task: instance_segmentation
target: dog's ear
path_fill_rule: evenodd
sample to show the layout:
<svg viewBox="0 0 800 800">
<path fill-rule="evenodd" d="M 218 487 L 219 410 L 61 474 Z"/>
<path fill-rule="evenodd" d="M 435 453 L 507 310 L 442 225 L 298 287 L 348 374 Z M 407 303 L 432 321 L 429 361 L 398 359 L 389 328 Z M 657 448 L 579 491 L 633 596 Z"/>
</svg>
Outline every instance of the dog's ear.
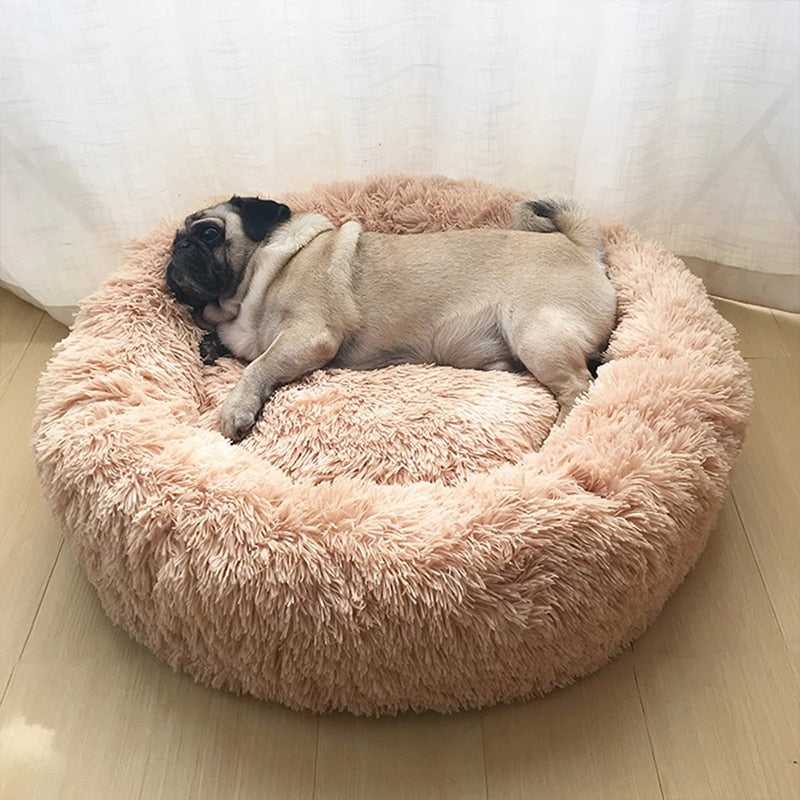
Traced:
<svg viewBox="0 0 800 800">
<path fill-rule="evenodd" d="M 242 224 L 245 234 L 252 240 L 258 242 L 263 240 L 272 229 L 291 216 L 291 212 L 288 206 L 268 200 L 252 197 L 244 197 L 233 196 L 229 203 L 239 211 L 242 220 Z"/>
</svg>

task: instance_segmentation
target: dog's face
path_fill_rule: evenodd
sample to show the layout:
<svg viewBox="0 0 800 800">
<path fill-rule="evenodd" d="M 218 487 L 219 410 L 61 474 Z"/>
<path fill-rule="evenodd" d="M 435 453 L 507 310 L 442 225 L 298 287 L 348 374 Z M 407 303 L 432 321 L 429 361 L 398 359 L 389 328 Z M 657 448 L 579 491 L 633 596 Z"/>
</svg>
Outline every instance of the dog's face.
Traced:
<svg viewBox="0 0 800 800">
<path fill-rule="evenodd" d="M 199 311 L 207 305 L 233 293 L 237 286 L 245 268 L 256 248 L 266 240 L 273 229 L 290 217 L 291 213 L 287 206 L 273 201 L 233 196 L 229 201 L 191 214 L 176 233 L 173 244 L 172 255 L 166 271 L 166 279 L 169 287 L 178 300 Z"/>
</svg>

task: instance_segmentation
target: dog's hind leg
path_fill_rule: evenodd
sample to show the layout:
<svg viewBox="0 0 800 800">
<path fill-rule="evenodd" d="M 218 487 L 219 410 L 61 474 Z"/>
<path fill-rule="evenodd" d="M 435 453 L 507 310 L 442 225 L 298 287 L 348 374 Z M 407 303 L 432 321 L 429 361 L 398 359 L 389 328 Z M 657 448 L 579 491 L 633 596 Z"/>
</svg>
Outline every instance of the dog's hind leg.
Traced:
<svg viewBox="0 0 800 800">
<path fill-rule="evenodd" d="M 583 345 L 578 338 L 553 329 L 543 331 L 537 326 L 536 330 L 528 330 L 522 333 L 512 345 L 515 355 L 532 375 L 554 395 L 559 407 L 559 411 L 555 424 L 560 425 L 569 413 L 579 396 L 587 390 L 590 384 L 591 378 Z"/>
</svg>

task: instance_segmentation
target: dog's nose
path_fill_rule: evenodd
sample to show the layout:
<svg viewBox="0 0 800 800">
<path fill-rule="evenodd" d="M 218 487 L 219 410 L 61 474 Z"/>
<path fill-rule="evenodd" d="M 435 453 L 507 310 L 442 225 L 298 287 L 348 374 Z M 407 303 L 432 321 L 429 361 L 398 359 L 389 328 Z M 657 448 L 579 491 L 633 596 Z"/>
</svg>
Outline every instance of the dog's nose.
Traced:
<svg viewBox="0 0 800 800">
<path fill-rule="evenodd" d="M 183 239 L 175 243 L 174 249 L 184 249 L 189 247 L 190 243 L 188 239 Z"/>
</svg>

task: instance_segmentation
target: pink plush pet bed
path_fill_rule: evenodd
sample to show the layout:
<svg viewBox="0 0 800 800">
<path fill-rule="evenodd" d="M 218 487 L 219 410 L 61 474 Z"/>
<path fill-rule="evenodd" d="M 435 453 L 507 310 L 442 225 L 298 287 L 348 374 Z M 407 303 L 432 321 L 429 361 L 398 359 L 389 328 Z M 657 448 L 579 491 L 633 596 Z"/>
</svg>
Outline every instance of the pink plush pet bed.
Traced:
<svg viewBox="0 0 800 800">
<path fill-rule="evenodd" d="M 57 348 L 40 385 L 34 437 L 39 474 L 55 514 L 110 617 L 167 662 L 212 685 L 318 711 L 341 709 L 370 714 L 427 708 L 448 711 L 540 695 L 601 667 L 647 627 L 700 555 L 722 501 L 731 468 L 742 442 L 752 400 L 747 368 L 735 348 L 734 330 L 716 313 L 699 280 L 664 249 L 619 226 L 605 230 L 608 269 L 619 295 L 619 323 L 597 380 L 566 421 L 545 440 L 556 414 L 555 400 L 528 375 L 460 371 L 441 367 L 401 366 L 373 372 L 322 371 L 277 392 L 252 436 L 235 446 L 219 434 L 219 407 L 243 367 L 227 358 L 208 368 L 198 358 L 199 332 L 166 289 L 163 275 L 176 225 L 169 223 L 132 248 L 119 272 L 85 303 L 72 333 Z M 404 233 L 505 224 L 520 193 L 467 181 L 394 177 L 325 187 L 283 198 L 294 210 L 319 210 L 337 222 L 356 218 L 366 229 Z"/>
</svg>

